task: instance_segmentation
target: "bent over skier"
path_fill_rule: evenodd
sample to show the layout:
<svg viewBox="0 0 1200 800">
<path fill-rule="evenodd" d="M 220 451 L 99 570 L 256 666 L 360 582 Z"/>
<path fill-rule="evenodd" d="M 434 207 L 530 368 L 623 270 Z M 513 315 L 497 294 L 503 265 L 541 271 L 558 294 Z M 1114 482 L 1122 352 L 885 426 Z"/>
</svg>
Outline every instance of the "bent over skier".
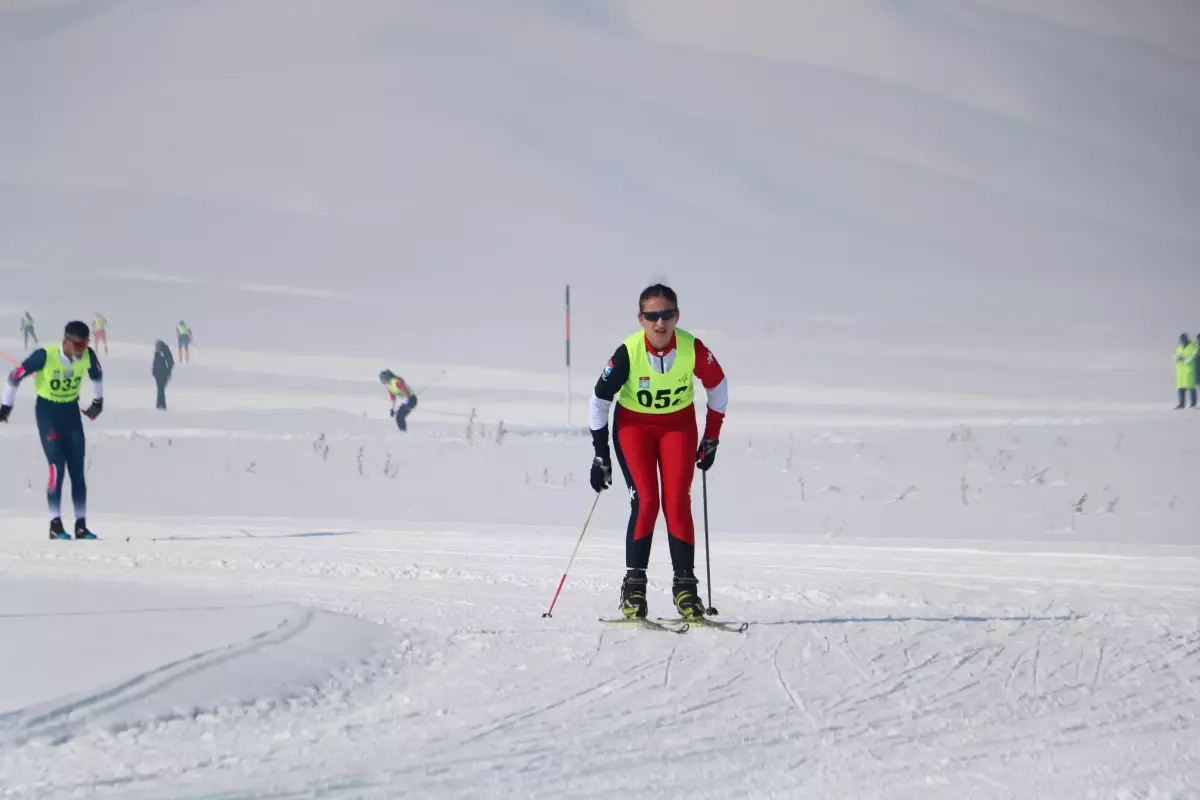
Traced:
<svg viewBox="0 0 1200 800">
<path fill-rule="evenodd" d="M 406 417 L 417 406 L 417 397 L 405 381 L 390 370 L 384 370 L 379 373 L 379 380 L 388 390 L 391 400 L 391 408 L 388 414 L 395 418 L 397 426 L 401 431 L 407 431 Z"/>
<path fill-rule="evenodd" d="M 102 367 L 95 352 L 89 345 L 89 328 L 83 321 L 72 321 L 66 325 L 62 342 L 37 349 L 10 373 L 0 404 L 0 422 L 6 422 L 10 416 L 20 382 L 30 375 L 34 375 L 36 395 L 35 414 L 40 440 L 49 466 L 47 497 L 50 518 L 49 535 L 51 539 L 71 539 L 62 524 L 60 513 L 64 467 L 70 478 L 75 515 L 74 535 L 76 539 L 96 539 L 86 524 L 85 438 L 79 405 L 80 387 L 85 374 L 92 380 L 94 400 L 82 414 L 93 420 L 101 413 L 103 405 Z"/>
<path fill-rule="evenodd" d="M 639 301 L 640 330 L 630 336 L 618 347 L 596 384 L 589 406 L 589 421 L 595 453 L 591 470 L 591 486 L 599 493 L 611 485 L 608 415 L 614 398 L 618 404 L 613 415 L 612 434 L 616 456 L 632 499 L 626 538 L 626 575 L 622 583 L 620 607 L 626 618 L 646 618 L 646 576 L 654 528 L 661 505 L 667 525 L 669 549 L 674 573 L 672 596 L 681 618 L 703 618 L 704 609 L 694 571 L 695 544 L 690 492 L 695 469 L 708 470 L 713 464 L 727 405 L 728 389 L 724 372 L 713 354 L 696 336 L 676 327 L 679 311 L 675 291 L 658 283 L 642 291 Z M 698 437 L 694 403 L 694 379 L 699 379 L 707 393 L 707 413 L 703 437 Z"/>
</svg>

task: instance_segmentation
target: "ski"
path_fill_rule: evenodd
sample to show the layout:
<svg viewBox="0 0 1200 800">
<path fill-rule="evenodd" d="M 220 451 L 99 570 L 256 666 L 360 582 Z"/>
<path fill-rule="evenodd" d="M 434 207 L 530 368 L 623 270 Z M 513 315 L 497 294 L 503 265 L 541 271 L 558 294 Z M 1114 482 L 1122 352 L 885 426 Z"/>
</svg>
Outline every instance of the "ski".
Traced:
<svg viewBox="0 0 1200 800">
<path fill-rule="evenodd" d="M 705 618 L 691 618 L 687 619 L 679 618 L 660 618 L 656 618 L 664 623 L 675 624 L 694 625 L 700 627 L 707 627 L 733 633 L 742 633 L 748 629 L 750 623 L 744 622 L 739 623 L 729 622 L 721 622 L 715 621 Z"/>
<path fill-rule="evenodd" d="M 689 626 L 686 621 L 681 621 L 677 628 L 655 622 L 644 618 L 627 618 L 613 619 L 599 618 L 599 621 L 612 625 L 635 627 L 664 632 L 668 632 L 678 634 L 683 634 L 688 630 Z"/>
</svg>

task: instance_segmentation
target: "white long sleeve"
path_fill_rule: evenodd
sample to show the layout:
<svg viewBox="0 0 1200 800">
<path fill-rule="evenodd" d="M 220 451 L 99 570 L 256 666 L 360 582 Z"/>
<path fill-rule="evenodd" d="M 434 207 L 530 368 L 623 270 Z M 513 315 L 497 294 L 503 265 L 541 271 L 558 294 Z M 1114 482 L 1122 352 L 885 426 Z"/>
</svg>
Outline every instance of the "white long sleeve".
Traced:
<svg viewBox="0 0 1200 800">
<path fill-rule="evenodd" d="M 722 414 L 726 413 L 728 402 L 728 382 L 727 378 L 722 378 L 720 382 L 712 388 L 706 390 L 707 407 Z"/>
<path fill-rule="evenodd" d="M 602 429 L 608 425 L 609 413 L 613 401 L 601 399 L 594 394 L 590 397 L 589 404 L 589 428 L 594 431 Z"/>
</svg>

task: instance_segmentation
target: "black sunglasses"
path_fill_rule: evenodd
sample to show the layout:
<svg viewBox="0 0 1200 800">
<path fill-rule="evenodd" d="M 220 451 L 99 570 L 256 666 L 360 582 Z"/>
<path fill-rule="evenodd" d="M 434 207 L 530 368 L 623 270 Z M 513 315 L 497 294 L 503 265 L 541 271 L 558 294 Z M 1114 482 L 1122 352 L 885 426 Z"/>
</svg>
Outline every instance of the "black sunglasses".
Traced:
<svg viewBox="0 0 1200 800">
<path fill-rule="evenodd" d="M 678 315 L 678 309 L 666 309 L 661 311 L 647 311 L 641 312 L 642 317 L 648 321 L 655 322 L 661 320 L 670 320 L 675 319 Z"/>
</svg>

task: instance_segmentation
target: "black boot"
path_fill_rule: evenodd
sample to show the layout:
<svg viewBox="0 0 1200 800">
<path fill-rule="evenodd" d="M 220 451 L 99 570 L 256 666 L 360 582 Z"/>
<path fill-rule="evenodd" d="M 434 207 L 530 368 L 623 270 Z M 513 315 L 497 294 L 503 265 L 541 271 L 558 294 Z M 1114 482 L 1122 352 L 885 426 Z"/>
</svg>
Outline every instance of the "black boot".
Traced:
<svg viewBox="0 0 1200 800">
<path fill-rule="evenodd" d="M 672 591 L 676 608 L 681 617 L 686 619 L 704 618 L 704 605 L 699 596 L 699 586 L 698 579 L 691 574 L 674 576 Z"/>
<path fill-rule="evenodd" d="M 648 610 L 646 598 L 647 579 L 643 570 L 630 570 L 622 581 L 620 609 L 626 618 L 646 618 Z"/>
<path fill-rule="evenodd" d="M 87 527 L 85 518 L 76 519 L 74 533 L 75 539 L 98 539 Z"/>
<path fill-rule="evenodd" d="M 65 530 L 61 518 L 57 517 L 50 521 L 49 532 L 49 538 L 53 540 L 58 539 L 71 539 L 70 535 Z"/>
</svg>

